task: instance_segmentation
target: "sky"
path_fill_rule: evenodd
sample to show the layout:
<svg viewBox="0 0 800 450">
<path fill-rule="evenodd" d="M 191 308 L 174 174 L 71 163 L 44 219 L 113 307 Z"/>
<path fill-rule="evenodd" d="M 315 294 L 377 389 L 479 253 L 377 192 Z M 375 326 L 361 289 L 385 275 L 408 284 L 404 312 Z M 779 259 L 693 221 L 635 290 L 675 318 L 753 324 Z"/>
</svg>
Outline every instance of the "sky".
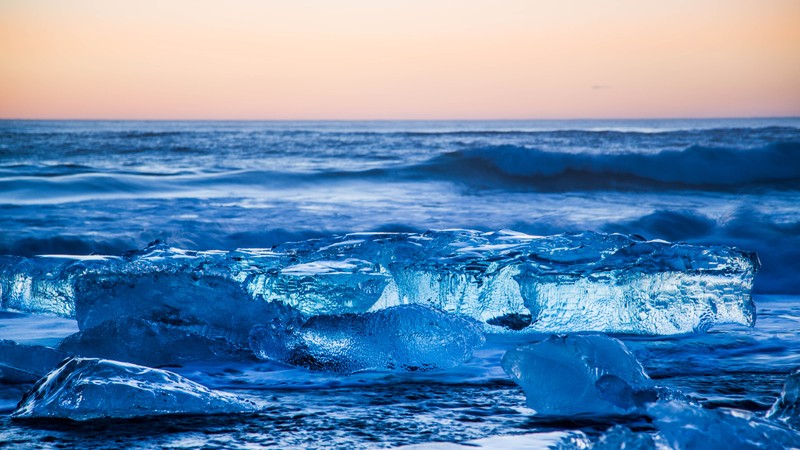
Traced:
<svg viewBox="0 0 800 450">
<path fill-rule="evenodd" d="M 387 1 L 373 0 L 158 0 L 0 0 L 0 118 L 121 119 L 376 119 L 496 119 L 756 117 L 800 116 L 800 0 L 417 0 Z"/>
</svg>

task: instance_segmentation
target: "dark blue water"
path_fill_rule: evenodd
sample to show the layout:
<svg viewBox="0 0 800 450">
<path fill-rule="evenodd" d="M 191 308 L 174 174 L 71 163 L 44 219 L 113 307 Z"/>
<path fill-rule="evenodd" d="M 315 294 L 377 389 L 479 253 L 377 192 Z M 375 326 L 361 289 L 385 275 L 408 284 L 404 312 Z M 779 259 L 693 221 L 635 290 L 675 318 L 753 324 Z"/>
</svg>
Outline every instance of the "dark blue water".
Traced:
<svg viewBox="0 0 800 450">
<path fill-rule="evenodd" d="M 122 253 L 160 238 L 177 247 L 197 250 L 266 247 L 288 241 L 356 231 L 421 231 L 446 228 L 509 229 L 538 234 L 593 230 L 704 244 L 724 244 L 757 251 L 763 266 L 755 285 L 759 315 L 756 328 L 715 328 L 710 334 L 666 339 L 627 339 L 628 344 L 657 382 L 694 396 L 706 405 L 765 411 L 778 394 L 787 373 L 800 364 L 800 276 L 800 119 L 734 120 L 476 122 L 70 122 L 0 121 L 0 255 Z M 510 343 L 493 338 L 467 367 L 437 376 L 322 376 L 301 371 L 275 372 L 269 367 L 181 368 L 177 371 L 205 384 L 271 400 L 276 406 L 265 414 L 231 418 L 190 418 L 161 421 L 69 426 L 61 424 L 13 424 L 3 417 L 0 442 L 48 446 L 186 446 L 379 447 L 434 441 L 455 441 L 549 430 L 603 430 L 610 424 L 542 424 L 526 413 L 523 392 L 499 370 L 499 358 Z M 0 338 L 49 344 L 71 332 L 70 322 L 42 322 L 42 318 L 18 316 L 2 319 Z M 3 414 L 9 413 L 20 394 L 17 387 L 2 391 Z"/>
</svg>

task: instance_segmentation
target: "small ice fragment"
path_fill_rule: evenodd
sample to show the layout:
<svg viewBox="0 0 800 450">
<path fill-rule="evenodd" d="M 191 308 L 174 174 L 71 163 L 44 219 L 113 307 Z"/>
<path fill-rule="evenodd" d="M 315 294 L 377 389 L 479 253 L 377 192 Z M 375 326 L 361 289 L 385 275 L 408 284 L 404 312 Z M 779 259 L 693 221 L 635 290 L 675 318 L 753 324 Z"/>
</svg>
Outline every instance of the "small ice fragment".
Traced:
<svg viewBox="0 0 800 450">
<path fill-rule="evenodd" d="M 23 398 L 16 411 L 12 414 L 12 418 L 61 418 L 79 421 L 103 418 L 126 418 L 172 414 L 194 415 L 239 413 L 257 410 L 256 404 L 224 392 L 214 391 L 171 372 L 125 363 L 102 359 L 70 358 L 38 382 Z"/>
<path fill-rule="evenodd" d="M 648 409 L 648 414 L 652 416 L 654 423 L 670 448 L 708 450 L 755 449 L 777 449 L 800 448 L 800 435 L 797 431 L 783 426 L 778 422 L 774 422 L 761 418 L 750 412 L 731 409 L 721 409 L 711 410 L 681 402 L 674 401 L 663 403 L 658 403 Z"/>
<path fill-rule="evenodd" d="M 657 395 L 653 383 L 637 360 L 621 341 L 602 335 L 569 335 L 565 336 L 553 336 L 539 343 L 510 350 L 504 356 L 502 362 L 503 369 L 525 391 L 528 405 L 539 414 L 550 416 L 595 415 L 623 414 L 632 412 L 644 403 L 655 400 Z"/>
<path fill-rule="evenodd" d="M 473 349 L 483 344 L 484 338 L 479 325 L 473 320 L 419 305 L 402 305 L 370 313 L 323 316 L 316 316 L 301 325 L 296 321 L 284 324 L 279 322 L 255 326 L 250 335 L 251 348 L 256 355 L 262 358 L 282 361 L 289 364 L 318 370 L 347 373 L 369 370 L 412 371 L 427 371 L 447 369 L 467 361 L 472 355 Z"/>
<path fill-rule="evenodd" d="M 786 381 L 780 396 L 773 405 L 766 415 L 767 418 L 778 420 L 783 422 L 793 427 L 800 429 L 800 368 L 793 371 L 788 377 Z"/>
</svg>

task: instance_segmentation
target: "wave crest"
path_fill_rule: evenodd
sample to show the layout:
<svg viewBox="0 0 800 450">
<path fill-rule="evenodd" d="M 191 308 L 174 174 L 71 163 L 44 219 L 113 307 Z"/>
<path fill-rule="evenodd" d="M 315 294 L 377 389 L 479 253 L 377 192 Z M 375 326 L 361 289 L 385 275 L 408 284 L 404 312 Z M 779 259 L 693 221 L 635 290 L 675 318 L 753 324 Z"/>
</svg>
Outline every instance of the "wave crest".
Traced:
<svg viewBox="0 0 800 450">
<path fill-rule="evenodd" d="M 693 146 L 681 151 L 670 150 L 652 154 L 634 153 L 609 154 L 559 153 L 518 146 L 481 147 L 456 151 L 438 156 L 418 167 L 422 171 L 485 187 L 509 185 L 521 185 L 551 190 L 663 188 L 726 190 L 748 187 L 795 188 L 800 187 L 800 142 L 780 142 L 757 148 L 743 149 Z"/>
</svg>

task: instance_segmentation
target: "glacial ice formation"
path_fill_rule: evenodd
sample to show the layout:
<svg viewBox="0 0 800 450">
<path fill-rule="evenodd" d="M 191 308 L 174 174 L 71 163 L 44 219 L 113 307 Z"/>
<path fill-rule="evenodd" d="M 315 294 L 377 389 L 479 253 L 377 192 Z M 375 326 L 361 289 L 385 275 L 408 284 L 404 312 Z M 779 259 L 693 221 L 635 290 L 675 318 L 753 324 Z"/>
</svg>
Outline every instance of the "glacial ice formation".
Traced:
<svg viewBox="0 0 800 450">
<path fill-rule="evenodd" d="M 800 429 L 800 368 L 793 371 L 788 377 L 782 390 L 781 394 L 766 415 L 767 418 L 778 420 L 798 429 Z"/>
<path fill-rule="evenodd" d="M 528 406 L 541 415 L 554 416 L 627 414 L 658 398 L 653 383 L 637 360 L 621 341 L 604 335 L 569 335 L 565 336 L 553 336 L 541 342 L 508 351 L 502 359 L 502 368 L 525 391 Z"/>
<path fill-rule="evenodd" d="M 33 383 L 49 372 L 67 357 L 66 353 L 47 347 L 35 345 L 24 345 L 8 340 L 0 340 L 0 383 L 13 384 Z"/>
<path fill-rule="evenodd" d="M 494 331 L 517 330 L 560 333 L 586 331 L 663 335 L 703 331 L 718 323 L 754 324 L 756 314 L 750 291 L 759 260 L 754 254 L 723 246 L 700 246 L 643 240 L 634 236 L 596 233 L 566 234 L 542 237 L 506 231 L 490 232 L 447 230 L 422 233 L 361 233 L 283 244 L 270 249 L 240 249 L 236 251 L 185 251 L 158 242 L 141 251 L 118 257 L 41 257 L 31 258 L 3 257 L 0 261 L 0 305 L 7 309 L 76 317 L 82 329 L 122 316 L 133 316 L 195 330 L 201 326 L 207 336 L 221 336 L 243 344 L 251 326 L 263 321 L 265 303 L 281 303 L 307 316 L 369 312 L 404 304 L 420 304 L 472 317 Z"/>
<path fill-rule="evenodd" d="M 12 414 L 12 418 L 61 418 L 79 421 L 102 418 L 127 418 L 171 414 L 193 415 L 198 414 L 223 414 L 249 412 L 257 409 L 255 404 L 224 392 L 214 391 L 171 372 L 125 363 L 100 359 L 70 358 L 38 382 L 23 398 L 16 411 Z"/>
<path fill-rule="evenodd" d="M 364 314 L 320 315 L 313 317 L 301 325 L 296 321 L 274 321 L 268 324 L 254 327 L 250 335 L 251 348 L 257 356 L 311 369 L 345 373 L 370 370 L 409 371 L 429 371 L 446 369 L 457 366 L 470 358 L 474 349 L 484 343 L 481 327 L 471 319 L 443 312 L 421 305 L 402 305 Z"/>
<path fill-rule="evenodd" d="M 126 316 L 116 319 L 107 321 L 69 336 L 62 340 L 58 347 L 62 351 L 72 355 L 102 358 L 154 367 L 158 366 L 204 360 L 229 360 L 246 358 L 250 352 L 235 345 L 223 338 L 211 338 L 176 327 L 139 318 Z"/>
</svg>

